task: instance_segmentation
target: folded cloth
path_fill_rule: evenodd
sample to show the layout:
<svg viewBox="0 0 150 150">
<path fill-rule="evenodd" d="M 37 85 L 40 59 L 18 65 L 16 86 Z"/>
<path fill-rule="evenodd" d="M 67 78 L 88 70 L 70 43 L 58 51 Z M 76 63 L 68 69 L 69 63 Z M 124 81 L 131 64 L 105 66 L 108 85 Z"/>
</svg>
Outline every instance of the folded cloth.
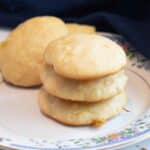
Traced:
<svg viewBox="0 0 150 150">
<path fill-rule="evenodd" d="M 150 1 L 148 0 L 91 0 L 60 0 L 4 0 L 0 0 L 0 27 L 14 27 L 21 22 L 29 18 L 34 16 L 45 15 L 54 15 L 62 18 L 68 22 L 74 22 L 90 24 L 95 25 L 99 31 L 104 31 L 117 33 L 123 36 L 134 46 L 142 53 L 146 56 L 150 58 Z"/>
</svg>

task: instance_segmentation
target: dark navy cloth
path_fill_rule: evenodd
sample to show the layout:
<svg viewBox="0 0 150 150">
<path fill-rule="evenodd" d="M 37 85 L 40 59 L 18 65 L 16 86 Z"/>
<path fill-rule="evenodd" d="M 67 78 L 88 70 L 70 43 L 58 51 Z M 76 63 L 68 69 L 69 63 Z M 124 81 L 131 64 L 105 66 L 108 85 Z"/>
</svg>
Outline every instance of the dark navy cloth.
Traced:
<svg viewBox="0 0 150 150">
<path fill-rule="evenodd" d="M 60 17 L 68 22 L 72 22 L 84 23 L 94 25 L 97 27 L 97 30 L 102 31 L 118 33 L 122 35 L 134 46 L 142 53 L 146 56 L 150 58 L 150 0 L 0 0 L 0 27 L 14 27 L 23 21 L 29 18 L 34 16 L 49 15 L 54 15 Z"/>
</svg>

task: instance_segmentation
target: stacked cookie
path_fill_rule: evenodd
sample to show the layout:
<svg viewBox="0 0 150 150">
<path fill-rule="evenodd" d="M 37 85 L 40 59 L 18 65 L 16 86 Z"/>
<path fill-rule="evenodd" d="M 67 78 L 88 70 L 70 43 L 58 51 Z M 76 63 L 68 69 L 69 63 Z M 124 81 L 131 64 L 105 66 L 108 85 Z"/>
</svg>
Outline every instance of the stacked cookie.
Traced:
<svg viewBox="0 0 150 150">
<path fill-rule="evenodd" d="M 127 101 L 127 97 L 124 89 L 125 89 L 127 78 L 124 72 L 124 69 L 126 65 L 126 57 L 124 52 L 121 47 L 114 42 L 104 37 L 94 34 L 72 34 L 58 39 L 50 43 L 47 48 L 45 52 L 44 59 L 45 62 L 41 70 L 41 79 L 43 83 L 44 88 L 40 92 L 39 104 L 41 110 L 44 114 L 53 118 L 60 122 L 65 124 L 78 126 L 79 125 L 100 125 L 106 121 L 119 113 L 125 105 Z"/>
</svg>

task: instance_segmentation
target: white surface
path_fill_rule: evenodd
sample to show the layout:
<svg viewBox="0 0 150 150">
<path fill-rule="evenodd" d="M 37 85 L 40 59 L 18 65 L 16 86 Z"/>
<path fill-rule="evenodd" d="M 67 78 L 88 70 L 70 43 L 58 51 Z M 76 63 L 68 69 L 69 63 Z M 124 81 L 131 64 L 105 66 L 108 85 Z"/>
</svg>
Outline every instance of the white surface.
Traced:
<svg viewBox="0 0 150 150">
<path fill-rule="evenodd" d="M 3 41 L 7 36 L 9 32 L 9 30 L 0 29 L 0 41 Z"/>
</svg>

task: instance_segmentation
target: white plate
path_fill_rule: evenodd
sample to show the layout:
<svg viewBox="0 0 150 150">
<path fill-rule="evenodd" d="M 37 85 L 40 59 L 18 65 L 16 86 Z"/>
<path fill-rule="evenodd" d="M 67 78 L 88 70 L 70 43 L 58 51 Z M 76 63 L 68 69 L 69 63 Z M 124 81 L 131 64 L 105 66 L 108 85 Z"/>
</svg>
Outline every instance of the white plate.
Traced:
<svg viewBox="0 0 150 150">
<path fill-rule="evenodd" d="M 129 99 L 128 105 L 126 107 L 127 111 L 123 110 L 120 115 L 107 122 L 106 124 L 99 128 L 87 127 L 73 127 L 65 126 L 45 117 L 40 113 L 38 105 L 38 96 L 39 88 L 31 88 L 29 89 L 19 88 L 9 85 L 4 82 L 1 82 L 0 87 L 0 145 L 11 148 L 23 149 L 27 149 L 52 150 L 73 150 L 92 149 L 110 149 L 124 146 L 133 142 L 139 141 L 146 138 L 150 137 L 150 82 L 149 61 L 140 55 L 135 53 L 130 53 L 128 52 L 130 56 L 133 54 L 135 55 L 128 62 L 127 73 L 129 80 L 127 86 L 127 91 Z M 131 48 L 125 40 L 121 37 L 117 35 L 107 34 L 103 34 L 118 42 L 125 48 Z"/>
</svg>

